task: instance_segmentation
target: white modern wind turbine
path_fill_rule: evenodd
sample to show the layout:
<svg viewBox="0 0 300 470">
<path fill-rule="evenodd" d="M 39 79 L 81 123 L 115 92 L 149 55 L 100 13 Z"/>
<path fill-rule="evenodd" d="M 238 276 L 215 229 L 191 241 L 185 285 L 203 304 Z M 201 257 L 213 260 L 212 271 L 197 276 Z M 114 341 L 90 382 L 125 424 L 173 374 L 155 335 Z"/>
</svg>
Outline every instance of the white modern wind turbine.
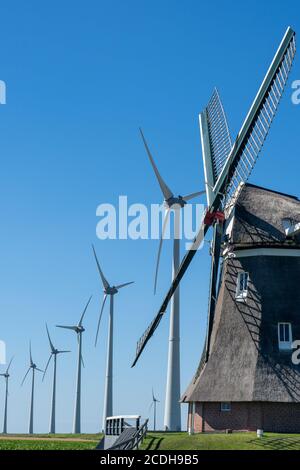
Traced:
<svg viewBox="0 0 300 470">
<path fill-rule="evenodd" d="M 13 358 L 11 358 L 11 359 L 5 372 L 6 373 L 1 373 L 0 376 L 3 376 L 5 379 L 6 384 L 5 393 L 5 400 L 4 415 L 3 430 L 3 434 L 7 434 L 7 417 L 8 399 L 8 380 L 10 376 L 9 371 Z"/>
<path fill-rule="evenodd" d="M 112 286 L 109 284 L 102 271 L 98 260 L 94 246 L 92 245 L 94 255 L 103 286 L 104 296 L 100 313 L 97 328 L 95 343 L 96 347 L 101 319 L 107 297 L 110 296 L 110 308 L 108 332 L 107 351 L 106 378 L 105 376 L 104 406 L 103 411 L 102 431 L 106 430 L 105 429 L 106 418 L 112 416 L 113 412 L 113 331 L 114 309 L 114 295 L 118 293 L 119 289 L 127 286 L 133 283 L 133 282 L 124 283 L 116 286 Z"/>
<path fill-rule="evenodd" d="M 150 407 L 150 411 L 153 406 L 153 431 L 157 430 L 156 429 L 156 409 L 157 403 L 160 403 L 160 401 L 155 397 L 153 389 L 152 390 L 152 401 Z"/>
<path fill-rule="evenodd" d="M 165 429 L 171 431 L 181 431 L 180 392 L 180 293 L 178 287 L 172 296 L 170 322 L 167 378 L 164 423 Z M 155 274 L 154 293 L 156 291 L 158 272 L 162 245 L 171 210 L 174 211 L 174 229 L 173 248 L 172 271 L 172 280 L 176 276 L 180 263 L 180 211 L 186 204 L 190 200 L 205 193 L 205 191 L 196 192 L 185 196 L 175 196 L 163 179 L 158 170 L 141 129 L 140 130 L 141 136 L 152 167 L 162 192 L 164 199 L 165 212 L 162 231 L 160 239 Z"/>
<path fill-rule="evenodd" d="M 55 423 L 56 419 L 56 383 L 57 361 L 57 355 L 63 353 L 67 353 L 71 351 L 63 350 L 59 350 L 55 348 L 51 340 L 47 324 L 46 325 L 46 329 L 50 347 L 51 352 L 44 372 L 43 379 L 44 380 L 48 367 L 53 356 L 54 360 L 53 379 L 52 388 L 52 392 L 51 411 L 50 418 L 49 433 L 54 434 L 56 429 Z"/>
<path fill-rule="evenodd" d="M 57 327 L 72 330 L 76 333 L 78 342 L 78 355 L 77 374 L 77 378 L 75 400 L 74 418 L 73 425 L 73 433 L 78 434 L 81 432 L 81 366 L 83 365 L 82 352 L 82 334 L 85 330 L 82 324 L 85 313 L 91 300 L 92 296 L 91 295 L 84 309 L 78 324 L 71 326 L 60 325 L 56 325 Z"/>
<path fill-rule="evenodd" d="M 35 381 L 35 371 L 44 372 L 43 370 L 39 369 L 35 363 L 33 362 L 32 355 L 31 347 L 31 343 L 30 341 L 29 350 L 30 360 L 30 364 L 28 369 L 22 381 L 21 386 L 22 386 L 30 370 L 32 370 L 32 377 L 31 398 L 30 404 L 29 425 L 29 434 L 33 434 L 33 430 L 34 412 L 34 401 Z"/>
</svg>

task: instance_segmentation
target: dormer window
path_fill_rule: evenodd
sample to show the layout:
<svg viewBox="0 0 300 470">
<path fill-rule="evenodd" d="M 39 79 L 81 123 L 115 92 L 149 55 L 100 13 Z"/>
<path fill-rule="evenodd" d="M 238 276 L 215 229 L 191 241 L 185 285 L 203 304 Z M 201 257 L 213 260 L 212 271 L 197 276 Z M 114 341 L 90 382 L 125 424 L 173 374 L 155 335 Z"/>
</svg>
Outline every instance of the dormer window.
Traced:
<svg viewBox="0 0 300 470">
<path fill-rule="evenodd" d="M 236 300 L 241 301 L 245 300 L 247 296 L 248 292 L 248 285 L 249 275 L 248 273 L 243 271 L 238 273 L 237 281 L 236 296 Z"/>
<path fill-rule="evenodd" d="M 287 237 L 292 237 L 299 234 L 300 232 L 300 222 L 298 222 L 290 218 L 286 218 L 282 220 L 282 224 L 284 228 L 286 236 Z"/>
<path fill-rule="evenodd" d="M 291 323 L 281 322 L 279 323 L 278 324 L 278 339 L 279 349 L 282 350 L 291 350 L 292 346 L 292 328 Z"/>
</svg>

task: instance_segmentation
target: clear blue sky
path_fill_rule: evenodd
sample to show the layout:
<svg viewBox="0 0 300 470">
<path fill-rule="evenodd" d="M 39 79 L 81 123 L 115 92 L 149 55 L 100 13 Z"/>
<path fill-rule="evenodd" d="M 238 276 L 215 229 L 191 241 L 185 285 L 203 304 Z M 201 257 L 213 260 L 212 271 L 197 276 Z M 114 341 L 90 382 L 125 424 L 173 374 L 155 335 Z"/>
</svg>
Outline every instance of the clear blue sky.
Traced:
<svg viewBox="0 0 300 470">
<path fill-rule="evenodd" d="M 94 349 L 94 338 L 100 301 L 102 294 L 90 246 L 94 242 L 106 276 L 113 284 L 134 280 L 135 284 L 121 291 L 116 300 L 115 345 L 115 413 L 140 413 L 147 417 L 152 385 L 160 401 L 158 425 L 162 425 L 167 357 L 168 314 L 134 370 L 129 369 L 135 350 L 136 341 L 156 312 L 171 277 L 170 265 L 171 243 L 166 243 L 162 259 L 158 294 L 153 297 L 153 280 L 158 241 L 99 241 L 96 237 L 96 207 L 103 202 L 117 203 L 118 195 L 128 195 L 129 202 L 160 203 L 161 196 L 138 133 L 139 125 L 143 127 L 162 173 L 174 192 L 184 194 L 204 188 L 198 122 L 198 114 L 207 102 L 215 84 L 220 89 L 233 137 L 237 132 L 285 30 L 289 24 L 300 32 L 299 1 L 275 1 L 223 2 L 135 0 L 121 1 L 17 1 L 1 2 L 0 57 L 0 79 L 7 83 L 7 104 L 0 107 L 0 208 L 1 220 L 0 243 L 0 339 L 6 340 L 8 356 L 14 355 L 9 402 L 9 431 L 27 432 L 30 381 L 20 388 L 20 383 L 28 365 L 28 342 L 31 337 L 34 359 L 43 369 L 49 354 L 44 325 L 48 321 L 55 345 L 74 351 L 67 357 L 59 357 L 58 384 L 58 431 L 71 431 L 76 365 L 76 338 L 71 332 L 54 329 L 56 323 L 75 323 L 91 292 L 95 295 L 87 314 L 83 348 L 86 366 L 83 372 L 83 432 L 99 431 L 102 413 L 107 322 L 107 309 L 104 317 L 98 347 Z M 262 155 L 251 178 L 251 182 L 299 196 L 299 135 L 300 107 L 292 105 L 290 81 Z M 196 368 L 203 344 L 206 322 L 209 257 L 204 249 L 195 258 L 182 284 L 181 350 L 182 354 L 182 391 L 186 387 Z M 47 432 L 50 403 L 50 374 L 43 384 L 38 378 L 36 389 L 36 432 Z M 291 80 L 300 78 L 299 57 L 293 68 Z M 0 384 L 1 427 L 5 381 Z"/>
</svg>

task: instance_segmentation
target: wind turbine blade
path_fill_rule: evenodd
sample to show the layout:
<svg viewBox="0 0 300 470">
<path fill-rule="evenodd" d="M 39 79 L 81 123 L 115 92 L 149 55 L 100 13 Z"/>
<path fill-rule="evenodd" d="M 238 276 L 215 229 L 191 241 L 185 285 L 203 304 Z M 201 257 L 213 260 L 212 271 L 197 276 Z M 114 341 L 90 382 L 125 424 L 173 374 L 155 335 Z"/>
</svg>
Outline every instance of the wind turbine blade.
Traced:
<svg viewBox="0 0 300 470">
<path fill-rule="evenodd" d="M 72 351 L 68 350 L 60 350 L 56 352 L 59 354 L 62 353 L 68 353 Z"/>
<path fill-rule="evenodd" d="M 184 196 L 183 195 L 183 200 L 186 201 L 188 201 L 194 198 L 202 195 L 206 193 L 206 191 L 201 191 L 193 193 L 192 193 L 188 195 Z"/>
<path fill-rule="evenodd" d="M 81 362 L 83 367 L 85 368 L 85 363 L 84 362 L 82 354 L 81 357 Z"/>
<path fill-rule="evenodd" d="M 108 289 L 110 286 L 101 269 L 100 264 L 98 260 L 94 246 L 93 244 L 92 246 L 95 259 L 98 269 L 103 285 L 104 289 Z"/>
<path fill-rule="evenodd" d="M 46 322 L 46 329 L 49 342 L 51 350 L 53 351 L 51 352 L 55 351 L 54 345 L 53 344 L 51 340 L 47 324 Z"/>
<path fill-rule="evenodd" d="M 121 289 L 121 288 L 125 287 L 134 283 L 134 281 L 132 281 L 127 283 L 126 283 L 116 286 L 117 289 Z"/>
<path fill-rule="evenodd" d="M 14 356 L 13 356 L 10 361 L 6 371 L 6 375 L 8 373 L 11 365 L 14 358 Z"/>
<path fill-rule="evenodd" d="M 153 402 L 155 399 L 154 395 L 154 391 L 152 387 L 152 398 Z"/>
<path fill-rule="evenodd" d="M 103 312 L 106 300 L 108 296 L 106 293 L 104 296 L 102 305 L 101 310 L 99 317 L 97 328 L 96 336 L 95 341 L 95 346 L 96 346 L 98 338 L 99 328 L 100 328 L 100 324 Z"/>
<path fill-rule="evenodd" d="M 43 373 L 44 371 L 36 367 L 35 370 Z"/>
<path fill-rule="evenodd" d="M 78 326 L 82 326 L 83 319 L 84 317 L 89 304 L 92 298 L 92 297 L 91 295 L 87 303 L 81 316 L 80 320 L 78 324 Z"/>
<path fill-rule="evenodd" d="M 167 200 L 174 196 L 172 192 L 163 179 L 160 174 L 152 156 L 144 136 L 141 127 L 140 129 L 141 137 L 142 137 L 145 148 L 149 158 L 151 164 L 161 189 L 165 200 Z"/>
<path fill-rule="evenodd" d="M 57 325 L 55 326 L 60 328 L 67 329 L 68 329 L 76 331 L 77 327 L 78 326 L 69 326 L 61 325 Z"/>
<path fill-rule="evenodd" d="M 29 367 L 21 383 L 21 387 L 22 386 L 31 368 L 32 367 Z"/>
<path fill-rule="evenodd" d="M 46 373 L 47 370 L 51 360 L 52 356 L 52 355 L 51 353 L 47 363 L 44 371 L 43 378 L 42 380 L 44 381 L 44 380 Z"/>
<path fill-rule="evenodd" d="M 154 294 L 156 294 L 157 283 L 159 266 L 161 253 L 163 241 L 165 234 L 166 229 L 169 215 L 170 213 L 170 209 L 166 210 L 164 219 L 162 231 L 160 239 L 158 252 L 157 259 L 155 275 L 154 288 Z"/>
<path fill-rule="evenodd" d="M 149 406 L 148 411 L 149 412 L 150 412 L 154 404 L 153 402 L 153 400 Z"/>
</svg>

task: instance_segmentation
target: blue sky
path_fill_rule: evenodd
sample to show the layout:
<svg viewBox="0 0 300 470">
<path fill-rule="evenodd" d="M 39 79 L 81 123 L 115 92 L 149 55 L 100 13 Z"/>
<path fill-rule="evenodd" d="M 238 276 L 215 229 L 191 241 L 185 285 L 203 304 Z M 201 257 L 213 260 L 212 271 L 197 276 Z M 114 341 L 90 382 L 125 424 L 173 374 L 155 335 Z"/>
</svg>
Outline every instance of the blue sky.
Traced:
<svg viewBox="0 0 300 470">
<path fill-rule="evenodd" d="M 158 294 L 153 297 L 153 281 L 158 241 L 101 241 L 96 238 L 96 207 L 103 202 L 117 204 L 119 195 L 127 195 L 130 203 L 161 203 L 161 196 L 138 133 L 138 127 L 142 125 L 162 174 L 175 193 L 185 194 L 204 188 L 198 122 L 198 114 L 206 104 L 214 86 L 218 86 L 226 110 L 232 135 L 236 135 L 285 30 L 289 24 L 300 31 L 299 1 L 254 1 L 241 3 L 236 1 L 220 2 L 138 0 L 22 2 L 14 0 L 0 4 L 1 27 L 0 79 L 7 83 L 7 104 L 0 107 L 0 206 L 1 220 L 0 243 L 0 338 L 6 342 L 8 358 L 14 354 L 9 401 L 9 431 L 26 432 L 27 428 L 30 386 L 29 381 L 20 389 L 20 383 L 28 364 L 28 343 L 31 338 L 34 360 L 43 369 L 49 354 L 44 321 L 49 324 L 53 340 L 60 348 L 72 350 L 72 354 L 59 357 L 57 431 L 71 431 L 72 424 L 76 362 L 76 337 L 71 333 L 53 328 L 56 323 L 75 323 L 91 293 L 94 297 L 86 317 L 83 347 L 86 366 L 83 372 L 82 428 L 84 432 L 99 431 L 102 413 L 106 347 L 107 309 L 104 316 L 98 346 L 94 349 L 94 336 L 102 293 L 91 250 L 93 241 L 107 279 L 114 284 L 134 280 L 135 284 L 120 292 L 116 300 L 115 331 L 115 413 L 139 413 L 147 417 L 152 387 L 160 400 L 158 425 L 162 426 L 167 356 L 168 314 L 136 367 L 129 369 L 135 350 L 136 341 L 156 312 L 171 277 L 171 243 L 165 243 L 160 272 Z M 291 104 L 291 80 L 300 79 L 299 58 L 296 59 L 291 78 L 269 137 L 251 179 L 253 183 L 300 196 L 298 161 L 300 107 Z M 181 306 L 182 391 L 186 387 L 196 368 L 202 348 L 206 325 L 209 258 L 206 248 L 196 256 L 182 283 Z M 50 407 L 50 374 L 43 384 L 39 378 L 36 387 L 36 432 L 47 432 Z M 0 416 L 1 422 L 5 381 L 0 384 Z"/>
</svg>

